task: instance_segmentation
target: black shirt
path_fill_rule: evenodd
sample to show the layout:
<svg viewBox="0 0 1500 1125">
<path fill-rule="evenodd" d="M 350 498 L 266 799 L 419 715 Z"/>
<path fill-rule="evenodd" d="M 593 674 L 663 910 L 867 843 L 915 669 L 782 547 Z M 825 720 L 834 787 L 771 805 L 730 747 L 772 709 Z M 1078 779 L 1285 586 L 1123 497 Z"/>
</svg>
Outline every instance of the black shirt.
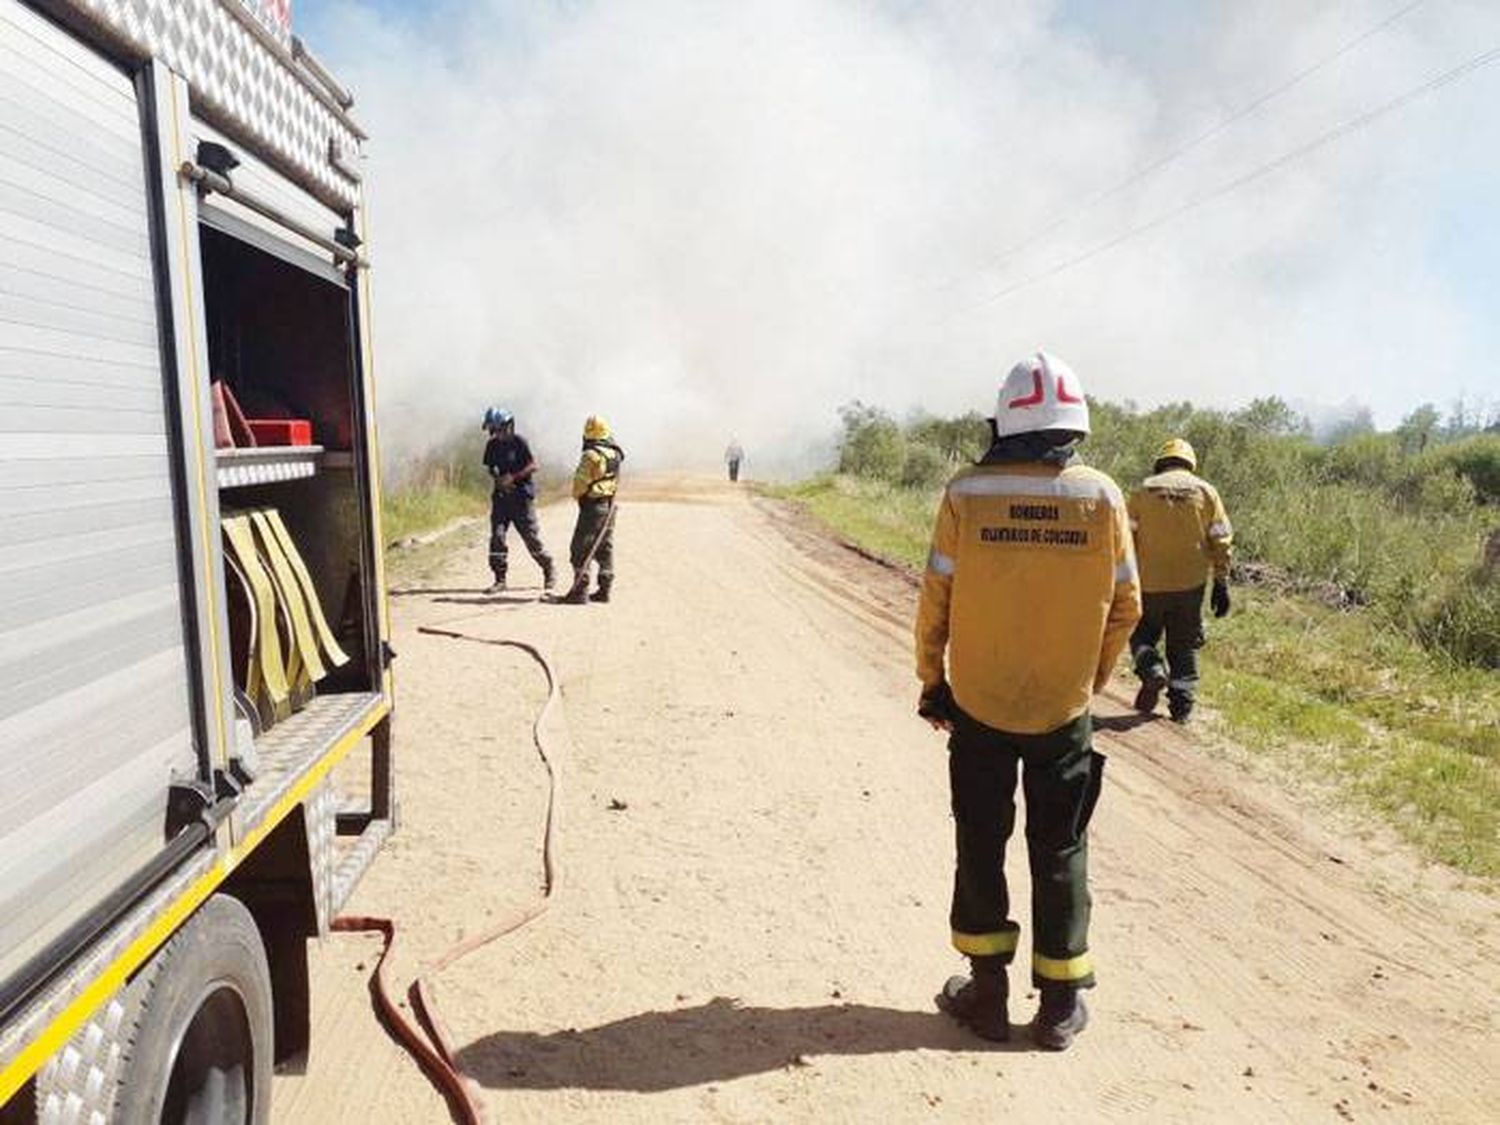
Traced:
<svg viewBox="0 0 1500 1125">
<path fill-rule="evenodd" d="M 527 442 L 520 435 L 513 435 L 507 438 L 493 437 L 489 439 L 484 452 L 484 465 L 493 477 L 517 473 L 532 463 L 534 458 Z M 529 498 L 535 498 L 534 473 L 516 486 L 515 492 Z"/>
</svg>

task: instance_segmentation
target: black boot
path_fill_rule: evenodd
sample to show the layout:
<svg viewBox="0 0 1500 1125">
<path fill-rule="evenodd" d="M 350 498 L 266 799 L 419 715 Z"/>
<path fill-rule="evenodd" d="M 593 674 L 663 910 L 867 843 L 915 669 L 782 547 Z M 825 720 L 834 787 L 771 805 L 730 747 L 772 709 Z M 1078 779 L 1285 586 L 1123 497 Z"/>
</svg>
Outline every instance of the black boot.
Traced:
<svg viewBox="0 0 1500 1125">
<path fill-rule="evenodd" d="M 1059 1051 L 1068 1049 L 1077 1035 L 1084 1030 L 1088 1022 L 1088 1012 L 1080 989 L 1059 985 L 1042 985 L 1040 1006 L 1032 1026 L 1033 1041 L 1043 1049 Z"/>
<path fill-rule="evenodd" d="M 559 603 L 581 605 L 586 603 L 588 599 L 588 577 L 586 573 L 580 572 L 575 572 L 573 583 L 568 592 L 558 599 Z"/>
<path fill-rule="evenodd" d="M 1180 724 L 1186 724 L 1191 716 L 1194 706 L 1194 698 L 1182 693 L 1169 691 L 1168 695 L 1169 715 L 1173 722 Z"/>
<path fill-rule="evenodd" d="M 607 603 L 610 601 L 612 585 L 612 580 L 601 580 L 598 585 L 598 588 L 590 595 L 589 600 L 596 603 Z"/>
<path fill-rule="evenodd" d="M 503 574 L 495 574 L 493 583 L 483 592 L 487 594 L 498 594 L 504 592 L 507 587 L 506 576 Z"/>
<path fill-rule="evenodd" d="M 1141 685 L 1134 700 L 1134 707 L 1140 713 L 1149 714 L 1154 711 L 1162 691 L 1166 687 L 1168 682 L 1159 665 L 1151 665 L 1139 671 Z"/>
<path fill-rule="evenodd" d="M 998 1042 L 1008 1041 L 1010 1032 L 1008 1013 L 1008 982 L 1005 963 L 999 957 L 971 957 L 972 977 L 956 976 L 949 978 L 936 998 L 937 1006 L 983 1039 Z"/>
</svg>

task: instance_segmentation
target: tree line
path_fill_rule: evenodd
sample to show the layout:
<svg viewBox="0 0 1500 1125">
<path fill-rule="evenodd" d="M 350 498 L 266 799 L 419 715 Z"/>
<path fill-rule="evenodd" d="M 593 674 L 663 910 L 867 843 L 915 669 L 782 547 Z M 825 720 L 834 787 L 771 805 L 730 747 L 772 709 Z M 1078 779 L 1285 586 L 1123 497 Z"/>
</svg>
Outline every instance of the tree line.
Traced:
<svg viewBox="0 0 1500 1125">
<path fill-rule="evenodd" d="M 1149 474 L 1155 451 L 1167 436 L 1185 436 L 1199 453 L 1203 474 L 1220 488 L 1234 522 L 1241 580 L 1274 583 L 1347 607 L 1377 613 L 1427 646 L 1462 663 L 1500 669 L 1500 576 L 1485 561 L 1485 544 L 1500 531 L 1500 428 L 1493 417 L 1461 405 L 1445 417 L 1431 404 L 1417 408 L 1392 431 L 1378 432 L 1364 425 L 1346 426 L 1318 439 L 1307 419 L 1278 398 L 1261 398 L 1238 410 L 1222 411 L 1177 402 L 1149 410 L 1090 399 L 1093 432 L 1080 448 L 1081 459 L 1109 473 L 1125 487 Z M 988 422 L 977 412 L 950 418 L 916 415 L 900 420 L 876 406 L 854 401 L 842 408 L 838 471 L 916 491 L 936 492 L 958 465 L 978 459 L 989 443 Z"/>
</svg>

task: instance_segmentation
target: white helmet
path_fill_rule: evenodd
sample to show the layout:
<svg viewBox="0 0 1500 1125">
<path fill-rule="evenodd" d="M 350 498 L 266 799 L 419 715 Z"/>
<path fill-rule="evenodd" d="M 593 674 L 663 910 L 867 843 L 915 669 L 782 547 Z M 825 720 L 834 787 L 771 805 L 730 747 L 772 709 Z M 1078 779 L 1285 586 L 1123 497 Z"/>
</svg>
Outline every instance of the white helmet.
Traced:
<svg viewBox="0 0 1500 1125">
<path fill-rule="evenodd" d="M 1085 434 L 1090 432 L 1089 412 L 1082 385 L 1074 372 L 1065 362 L 1043 351 L 1038 351 L 1015 365 L 1000 386 L 994 420 L 997 436 L 1002 437 L 1047 430 L 1073 431 Z"/>
</svg>

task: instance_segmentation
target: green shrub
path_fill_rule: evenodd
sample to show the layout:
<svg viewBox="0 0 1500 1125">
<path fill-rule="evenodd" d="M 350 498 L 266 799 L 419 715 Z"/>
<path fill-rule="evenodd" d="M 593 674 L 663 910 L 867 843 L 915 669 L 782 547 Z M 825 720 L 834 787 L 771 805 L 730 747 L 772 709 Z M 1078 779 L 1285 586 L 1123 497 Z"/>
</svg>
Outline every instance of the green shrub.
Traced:
<svg viewBox="0 0 1500 1125">
<path fill-rule="evenodd" d="M 900 482 L 905 487 L 924 490 L 933 488 L 943 483 L 953 472 L 953 464 L 936 449 L 926 444 L 910 443 L 907 447 Z"/>
<path fill-rule="evenodd" d="M 900 426 L 885 412 L 855 401 L 842 409 L 844 433 L 839 452 L 839 471 L 856 476 L 891 482 L 900 482 L 905 467 L 907 442 Z"/>
<path fill-rule="evenodd" d="M 1356 435 L 1343 442 L 1323 449 L 1314 459 L 1321 476 L 1328 481 L 1367 485 L 1398 493 L 1408 488 L 1411 478 L 1417 474 L 1416 460 L 1404 453 L 1398 435 L 1365 433 Z"/>
<path fill-rule="evenodd" d="M 908 440 L 914 444 L 928 448 L 940 455 L 947 464 L 970 462 L 978 459 L 987 449 L 990 439 L 990 427 L 987 419 L 974 411 L 950 420 L 921 415 L 909 422 L 906 428 Z"/>
<path fill-rule="evenodd" d="M 1450 585 L 1444 593 L 1422 612 L 1414 623 L 1416 634 L 1424 645 L 1448 654 L 1459 662 L 1500 670 L 1500 578 L 1476 569 Z"/>
<path fill-rule="evenodd" d="M 1500 433 L 1489 433 L 1470 437 L 1445 445 L 1439 446 L 1429 452 L 1426 459 L 1448 468 L 1468 481 L 1479 501 L 1486 504 L 1500 504 Z"/>
</svg>

